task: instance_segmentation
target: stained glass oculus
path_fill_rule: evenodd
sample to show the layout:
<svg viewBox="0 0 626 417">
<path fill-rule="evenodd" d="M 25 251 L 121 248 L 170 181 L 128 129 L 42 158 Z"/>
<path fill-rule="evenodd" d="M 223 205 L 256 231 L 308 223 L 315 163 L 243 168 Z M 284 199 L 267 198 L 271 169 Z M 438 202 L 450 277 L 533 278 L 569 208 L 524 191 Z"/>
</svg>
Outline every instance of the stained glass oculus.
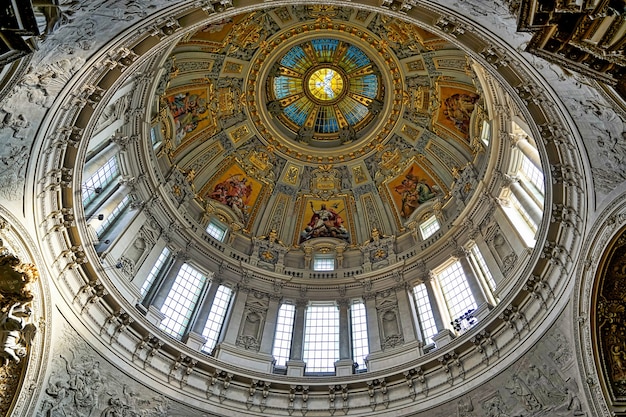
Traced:
<svg viewBox="0 0 626 417">
<path fill-rule="evenodd" d="M 359 48 L 342 40 L 324 38 L 309 40 L 292 47 L 278 59 L 269 76 L 268 89 L 268 108 L 271 114 L 296 135 L 297 139 L 303 142 L 333 140 L 340 139 L 345 142 L 355 139 L 358 132 L 368 125 L 382 105 L 383 93 L 380 71 L 374 62 Z"/>
</svg>

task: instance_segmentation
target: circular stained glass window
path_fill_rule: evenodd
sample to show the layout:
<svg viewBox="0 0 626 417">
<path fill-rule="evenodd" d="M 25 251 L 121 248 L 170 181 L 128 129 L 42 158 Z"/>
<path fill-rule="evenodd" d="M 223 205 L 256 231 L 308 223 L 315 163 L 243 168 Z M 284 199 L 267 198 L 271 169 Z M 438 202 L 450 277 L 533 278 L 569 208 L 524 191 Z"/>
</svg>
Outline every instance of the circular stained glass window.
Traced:
<svg viewBox="0 0 626 417">
<path fill-rule="evenodd" d="M 328 67 L 323 67 L 316 70 L 308 77 L 307 87 L 309 92 L 314 98 L 324 102 L 334 101 L 339 98 L 344 89 L 344 82 L 343 78 L 338 71 Z"/>
<path fill-rule="evenodd" d="M 294 46 L 281 56 L 274 65 L 268 80 L 268 110 L 285 126 L 294 133 L 299 141 L 308 143 L 339 140 L 343 143 L 356 139 L 359 131 L 366 127 L 382 107 L 383 89 L 381 83 L 380 71 L 374 62 L 359 48 L 345 41 L 333 39 L 313 39 Z"/>
</svg>

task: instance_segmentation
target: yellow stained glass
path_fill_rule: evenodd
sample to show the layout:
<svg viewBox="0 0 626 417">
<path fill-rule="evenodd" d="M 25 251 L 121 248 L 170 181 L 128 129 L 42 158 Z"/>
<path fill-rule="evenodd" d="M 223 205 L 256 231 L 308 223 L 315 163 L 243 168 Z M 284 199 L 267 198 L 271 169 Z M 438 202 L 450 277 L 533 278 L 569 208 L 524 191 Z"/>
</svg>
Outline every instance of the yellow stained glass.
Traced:
<svg viewBox="0 0 626 417">
<path fill-rule="evenodd" d="M 308 82 L 308 87 L 311 94 L 319 100 L 328 101 L 334 100 L 342 93 L 344 86 L 344 80 L 338 72 L 330 68 L 321 68 L 312 73 Z"/>
</svg>

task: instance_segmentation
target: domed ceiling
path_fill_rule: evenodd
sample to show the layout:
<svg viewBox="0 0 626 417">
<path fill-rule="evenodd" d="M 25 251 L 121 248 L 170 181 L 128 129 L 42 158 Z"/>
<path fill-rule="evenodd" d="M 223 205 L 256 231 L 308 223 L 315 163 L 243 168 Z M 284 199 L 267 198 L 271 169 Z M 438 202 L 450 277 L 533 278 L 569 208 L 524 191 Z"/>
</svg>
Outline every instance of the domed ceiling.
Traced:
<svg viewBox="0 0 626 417">
<path fill-rule="evenodd" d="M 329 6 L 282 6 L 240 15 L 204 27 L 181 40 L 171 51 L 158 92 L 162 171 L 166 178 L 173 168 L 192 185 L 195 199 L 205 212 L 217 213 L 221 221 L 248 236 L 262 236 L 275 229 L 284 244 L 296 246 L 316 237 L 333 237 L 354 246 L 369 239 L 374 228 L 384 235 L 398 235 L 410 224 L 432 214 L 433 208 L 443 208 L 455 189 L 462 189 L 464 199 L 473 193 L 472 184 L 460 184 L 458 178 L 463 171 L 481 172 L 486 161 L 483 142 L 479 140 L 485 116 L 481 94 L 471 58 L 448 41 L 414 25 L 364 10 Z M 334 221 L 315 226 L 315 219 L 324 209 Z M 181 198 L 182 189 L 174 185 L 171 189 L 174 200 Z"/>
</svg>

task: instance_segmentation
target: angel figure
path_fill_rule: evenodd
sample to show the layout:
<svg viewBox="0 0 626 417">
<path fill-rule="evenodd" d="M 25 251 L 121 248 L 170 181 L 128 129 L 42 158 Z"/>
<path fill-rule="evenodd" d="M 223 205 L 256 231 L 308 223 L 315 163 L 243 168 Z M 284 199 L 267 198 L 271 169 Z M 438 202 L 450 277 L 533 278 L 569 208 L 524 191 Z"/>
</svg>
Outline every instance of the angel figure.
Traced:
<svg viewBox="0 0 626 417">
<path fill-rule="evenodd" d="M 0 353 L 4 360 L 3 365 L 7 365 L 11 360 L 15 363 L 19 363 L 21 358 L 25 357 L 27 353 L 27 348 L 30 344 L 36 332 L 36 325 L 26 322 L 26 318 L 30 316 L 31 312 L 30 307 L 16 303 L 10 307 L 9 311 L 0 317 L 0 337 L 2 349 Z"/>
</svg>

